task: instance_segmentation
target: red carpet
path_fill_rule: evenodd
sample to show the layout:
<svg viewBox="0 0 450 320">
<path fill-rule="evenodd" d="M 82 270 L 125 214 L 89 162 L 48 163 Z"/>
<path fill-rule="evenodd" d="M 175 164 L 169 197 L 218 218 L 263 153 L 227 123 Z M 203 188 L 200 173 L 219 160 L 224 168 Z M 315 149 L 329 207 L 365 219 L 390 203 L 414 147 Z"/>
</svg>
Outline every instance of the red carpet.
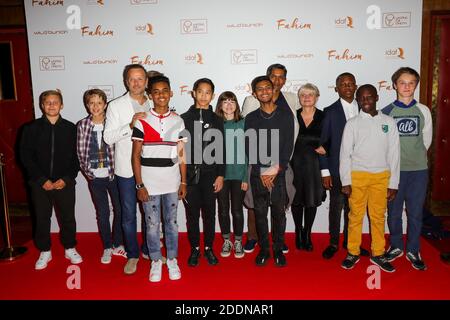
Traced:
<svg viewBox="0 0 450 320">
<path fill-rule="evenodd" d="M 138 272 L 132 276 L 123 275 L 124 258 L 114 256 L 111 265 L 100 264 L 101 248 L 99 236 L 95 233 L 78 234 L 79 244 L 77 248 L 85 261 L 80 265 L 81 275 L 80 279 L 81 289 L 68 290 L 66 283 L 70 274 L 66 273 L 69 263 L 64 257 L 64 252 L 57 235 L 53 236 L 53 258 L 46 270 L 34 271 L 34 264 L 39 252 L 29 243 L 29 251 L 25 256 L 14 262 L 0 263 L 0 300 L 19 299 L 89 299 L 208 300 L 258 300 L 262 299 L 275 300 L 307 300 L 312 299 L 363 300 L 423 299 L 450 300 L 450 267 L 439 260 L 439 253 L 425 241 L 422 241 L 422 255 L 428 266 L 428 270 L 424 272 L 414 270 L 403 256 L 393 263 L 398 268 L 395 273 L 389 274 L 381 271 L 380 288 L 371 290 L 367 287 L 369 259 L 364 256 L 353 270 L 344 270 L 339 266 L 346 253 L 343 249 L 332 259 L 328 261 L 322 258 L 321 253 L 327 244 L 328 234 L 313 234 L 313 241 L 315 248 L 314 252 L 297 251 L 294 246 L 292 233 L 286 236 L 290 251 L 287 255 L 288 266 L 284 268 L 275 267 L 271 258 L 266 267 L 256 267 L 253 262 L 257 251 L 237 260 L 232 256 L 223 259 L 219 256 L 221 241 L 219 234 L 216 238 L 215 249 L 220 261 L 218 266 L 209 266 L 203 257 L 199 266 L 195 268 L 188 267 L 186 261 L 190 250 L 185 232 L 180 235 L 179 262 L 183 278 L 175 282 L 168 279 L 167 269 L 163 266 L 163 280 L 158 284 L 148 282 L 149 261 L 141 259 L 138 265 Z M 368 249 L 368 237 L 363 242 Z"/>
</svg>

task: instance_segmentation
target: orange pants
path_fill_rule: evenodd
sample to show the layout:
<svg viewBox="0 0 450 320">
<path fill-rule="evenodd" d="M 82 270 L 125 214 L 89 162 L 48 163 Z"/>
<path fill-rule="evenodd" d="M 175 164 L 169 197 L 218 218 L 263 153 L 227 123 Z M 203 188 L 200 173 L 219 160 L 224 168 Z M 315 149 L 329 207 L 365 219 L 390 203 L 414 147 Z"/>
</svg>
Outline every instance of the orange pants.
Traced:
<svg viewBox="0 0 450 320">
<path fill-rule="evenodd" d="M 348 252 L 353 255 L 360 255 L 360 250 L 363 220 L 367 209 L 369 214 L 370 221 L 371 243 L 371 248 L 372 256 L 377 256 L 385 253 L 385 217 L 387 205 L 387 192 L 390 175 L 389 171 L 378 173 L 372 173 L 360 171 L 354 171 L 351 173 L 352 181 L 352 191 L 349 200 L 350 211 L 349 215 L 348 234 Z"/>
</svg>

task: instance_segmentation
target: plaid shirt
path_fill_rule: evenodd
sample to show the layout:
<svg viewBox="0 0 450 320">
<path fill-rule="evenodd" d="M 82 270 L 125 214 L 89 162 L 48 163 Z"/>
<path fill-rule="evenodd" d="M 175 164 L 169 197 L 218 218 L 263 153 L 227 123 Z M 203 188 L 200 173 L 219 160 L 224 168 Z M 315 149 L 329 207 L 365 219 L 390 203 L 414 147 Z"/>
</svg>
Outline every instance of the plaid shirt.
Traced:
<svg viewBox="0 0 450 320">
<path fill-rule="evenodd" d="M 94 126 L 94 124 L 92 121 L 92 115 L 91 115 L 79 121 L 77 125 L 77 153 L 81 169 L 84 174 L 92 181 L 95 177 L 93 171 L 90 167 L 89 154 L 89 150 L 91 137 Z M 110 165 L 108 167 L 109 177 L 110 181 L 114 179 L 114 154 L 115 150 L 114 145 L 106 145 L 107 158 Z"/>
</svg>

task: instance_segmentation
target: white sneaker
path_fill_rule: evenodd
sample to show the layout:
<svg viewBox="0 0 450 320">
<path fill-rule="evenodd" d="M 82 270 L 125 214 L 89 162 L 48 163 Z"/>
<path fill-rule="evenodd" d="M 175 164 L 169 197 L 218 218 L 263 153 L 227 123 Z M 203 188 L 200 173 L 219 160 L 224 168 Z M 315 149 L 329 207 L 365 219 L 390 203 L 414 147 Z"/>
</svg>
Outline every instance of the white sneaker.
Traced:
<svg viewBox="0 0 450 320">
<path fill-rule="evenodd" d="M 37 270 L 41 270 L 46 268 L 48 264 L 52 259 L 52 256 L 51 251 L 42 251 L 37 261 L 36 260 L 35 269 Z"/>
<path fill-rule="evenodd" d="M 65 249 L 65 258 L 69 259 L 72 265 L 73 264 L 78 264 L 82 262 L 83 260 L 82 258 L 76 250 L 75 248 Z"/>
<path fill-rule="evenodd" d="M 103 254 L 101 258 L 101 263 L 103 264 L 107 264 L 111 263 L 112 255 L 113 253 L 113 249 L 109 248 L 104 250 Z"/>
<path fill-rule="evenodd" d="M 181 278 L 181 273 L 179 267 L 177 263 L 177 259 L 175 258 L 173 259 L 169 259 L 167 260 L 167 264 L 169 275 L 169 279 L 172 280 L 177 280 Z"/>
<path fill-rule="evenodd" d="M 115 248 L 113 248 L 112 253 L 113 255 L 117 256 L 121 256 L 125 258 L 127 258 L 127 254 L 123 245 L 121 245 Z"/>
<path fill-rule="evenodd" d="M 158 282 L 161 280 L 162 270 L 162 261 L 160 260 L 156 260 L 158 261 L 152 261 L 151 266 L 150 274 L 149 278 L 150 282 Z"/>
</svg>

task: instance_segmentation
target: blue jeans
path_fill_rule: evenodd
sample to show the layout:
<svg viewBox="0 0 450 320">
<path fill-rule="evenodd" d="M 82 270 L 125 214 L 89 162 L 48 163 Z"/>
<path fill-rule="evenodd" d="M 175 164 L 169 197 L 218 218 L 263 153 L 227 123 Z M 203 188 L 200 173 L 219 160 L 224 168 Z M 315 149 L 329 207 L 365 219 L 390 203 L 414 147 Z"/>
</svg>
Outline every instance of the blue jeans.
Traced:
<svg viewBox="0 0 450 320">
<path fill-rule="evenodd" d="M 167 250 L 167 258 L 170 259 L 176 258 L 178 254 L 178 230 L 177 219 L 178 197 L 178 192 L 159 195 L 151 195 L 148 202 L 143 202 L 143 206 L 145 214 L 145 218 L 147 227 L 146 232 L 150 258 L 154 261 L 158 260 L 162 258 L 160 247 L 160 233 L 161 211 L 161 204 L 163 213 L 165 242 Z"/>
<path fill-rule="evenodd" d="M 426 195 L 428 180 L 428 170 L 420 170 L 418 171 L 400 171 L 400 178 L 399 189 L 395 199 L 388 203 L 388 225 L 390 233 L 390 245 L 394 248 L 404 250 L 402 222 L 403 204 L 405 203 L 407 214 L 407 241 L 406 248 L 407 252 L 418 253 L 420 249 L 420 238 L 422 226 L 423 212 L 423 207 Z"/>
<path fill-rule="evenodd" d="M 98 226 L 104 249 L 112 248 L 112 246 L 117 247 L 123 244 L 123 237 L 121 211 L 118 187 L 117 186 L 117 179 L 110 181 L 108 177 L 104 178 L 97 178 L 88 181 L 88 185 L 91 192 L 92 199 L 96 209 L 96 214 Z M 108 193 L 109 193 L 114 210 L 113 231 L 111 235 L 110 216 L 110 210 L 108 198 Z"/>
<path fill-rule="evenodd" d="M 125 246 L 127 253 L 127 258 L 139 258 L 139 247 L 137 237 L 137 222 L 136 217 L 137 209 L 136 211 L 137 201 L 135 183 L 134 177 L 128 178 L 121 177 L 116 175 L 117 182 L 119 190 L 122 212 L 122 225 L 124 234 Z M 144 242 L 141 250 L 146 254 L 148 254 L 146 243 Z M 144 234 L 145 227 L 141 230 Z"/>
</svg>

